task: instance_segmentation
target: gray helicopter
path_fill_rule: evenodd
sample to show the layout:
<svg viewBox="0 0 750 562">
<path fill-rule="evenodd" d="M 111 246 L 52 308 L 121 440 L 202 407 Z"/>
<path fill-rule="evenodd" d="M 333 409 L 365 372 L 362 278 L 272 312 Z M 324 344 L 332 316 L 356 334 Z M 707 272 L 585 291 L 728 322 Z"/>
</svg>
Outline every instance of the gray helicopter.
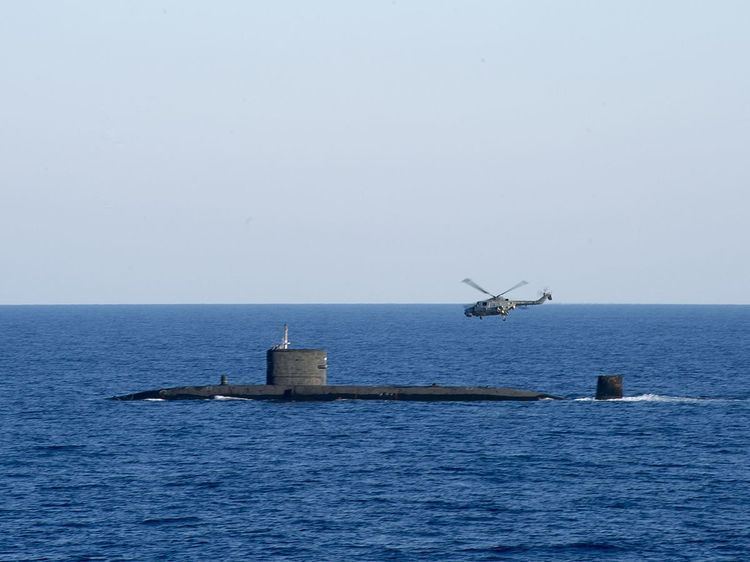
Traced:
<svg viewBox="0 0 750 562">
<path fill-rule="evenodd" d="M 528 281 L 521 281 L 509 289 L 496 295 L 492 294 L 474 282 L 473 280 L 466 278 L 462 282 L 490 296 L 490 299 L 479 301 L 472 305 L 467 306 L 464 311 L 465 316 L 470 317 L 475 316 L 481 319 L 485 316 L 490 316 L 499 315 L 505 320 L 510 312 L 514 309 L 518 307 L 524 308 L 528 306 L 543 304 L 547 300 L 552 300 L 552 295 L 546 288 L 538 300 L 512 300 L 508 299 L 503 296 L 513 290 L 528 284 Z"/>
</svg>

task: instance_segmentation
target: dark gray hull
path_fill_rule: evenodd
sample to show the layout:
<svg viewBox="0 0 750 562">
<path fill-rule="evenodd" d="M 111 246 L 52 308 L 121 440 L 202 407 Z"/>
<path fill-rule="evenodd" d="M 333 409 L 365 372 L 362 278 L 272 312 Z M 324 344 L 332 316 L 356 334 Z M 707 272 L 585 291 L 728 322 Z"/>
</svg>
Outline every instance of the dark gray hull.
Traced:
<svg viewBox="0 0 750 562">
<path fill-rule="evenodd" d="M 532 391 L 509 388 L 422 386 L 373 386 L 327 385 L 284 386 L 274 385 L 211 385 L 207 386 L 178 387 L 152 390 L 112 398 L 116 400 L 148 400 L 158 399 L 167 400 L 210 399 L 219 397 L 261 400 L 310 401 L 329 401 L 343 399 L 376 400 L 429 401 L 531 401 L 559 398 L 546 394 Z"/>
</svg>

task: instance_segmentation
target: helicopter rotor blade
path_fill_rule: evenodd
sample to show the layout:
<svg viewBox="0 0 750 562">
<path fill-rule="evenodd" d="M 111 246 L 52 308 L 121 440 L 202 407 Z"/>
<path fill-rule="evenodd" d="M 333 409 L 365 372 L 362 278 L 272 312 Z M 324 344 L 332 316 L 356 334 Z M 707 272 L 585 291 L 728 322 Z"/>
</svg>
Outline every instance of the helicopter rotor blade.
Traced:
<svg viewBox="0 0 750 562">
<path fill-rule="evenodd" d="M 496 296 L 494 295 L 493 295 L 489 292 L 483 288 L 481 287 L 472 280 L 469 278 L 465 278 L 462 282 L 492 297 Z"/>
<path fill-rule="evenodd" d="M 528 282 L 524 280 L 523 280 L 518 283 L 512 287 L 503 292 L 496 296 L 501 296 L 520 287 L 528 284 Z"/>
</svg>

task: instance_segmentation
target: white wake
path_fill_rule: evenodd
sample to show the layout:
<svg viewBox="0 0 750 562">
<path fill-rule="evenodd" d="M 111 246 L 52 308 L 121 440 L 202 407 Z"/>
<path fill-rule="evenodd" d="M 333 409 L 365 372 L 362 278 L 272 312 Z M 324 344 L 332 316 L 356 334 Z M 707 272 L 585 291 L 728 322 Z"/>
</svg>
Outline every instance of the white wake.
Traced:
<svg viewBox="0 0 750 562">
<path fill-rule="evenodd" d="M 679 403 L 694 403 L 712 401 L 725 401 L 725 399 L 715 398 L 703 398 L 687 397 L 669 396 L 653 394 L 641 394 L 643 395 L 630 396 L 626 396 L 620 399 L 597 400 L 592 397 L 578 398 L 573 401 L 612 402 L 656 402 Z"/>
</svg>

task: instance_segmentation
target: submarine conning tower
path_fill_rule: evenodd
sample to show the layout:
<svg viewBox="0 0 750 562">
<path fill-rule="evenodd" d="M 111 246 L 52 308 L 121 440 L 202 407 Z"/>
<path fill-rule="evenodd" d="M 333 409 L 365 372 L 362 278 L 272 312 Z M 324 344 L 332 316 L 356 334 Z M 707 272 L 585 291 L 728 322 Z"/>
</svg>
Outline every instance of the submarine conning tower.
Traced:
<svg viewBox="0 0 750 562">
<path fill-rule="evenodd" d="M 284 338 L 281 344 L 276 345 L 267 351 L 267 369 L 266 384 L 278 386 L 296 386 L 300 385 L 311 386 L 327 385 L 327 352 L 322 349 L 289 349 L 288 326 L 284 325 Z"/>
</svg>

